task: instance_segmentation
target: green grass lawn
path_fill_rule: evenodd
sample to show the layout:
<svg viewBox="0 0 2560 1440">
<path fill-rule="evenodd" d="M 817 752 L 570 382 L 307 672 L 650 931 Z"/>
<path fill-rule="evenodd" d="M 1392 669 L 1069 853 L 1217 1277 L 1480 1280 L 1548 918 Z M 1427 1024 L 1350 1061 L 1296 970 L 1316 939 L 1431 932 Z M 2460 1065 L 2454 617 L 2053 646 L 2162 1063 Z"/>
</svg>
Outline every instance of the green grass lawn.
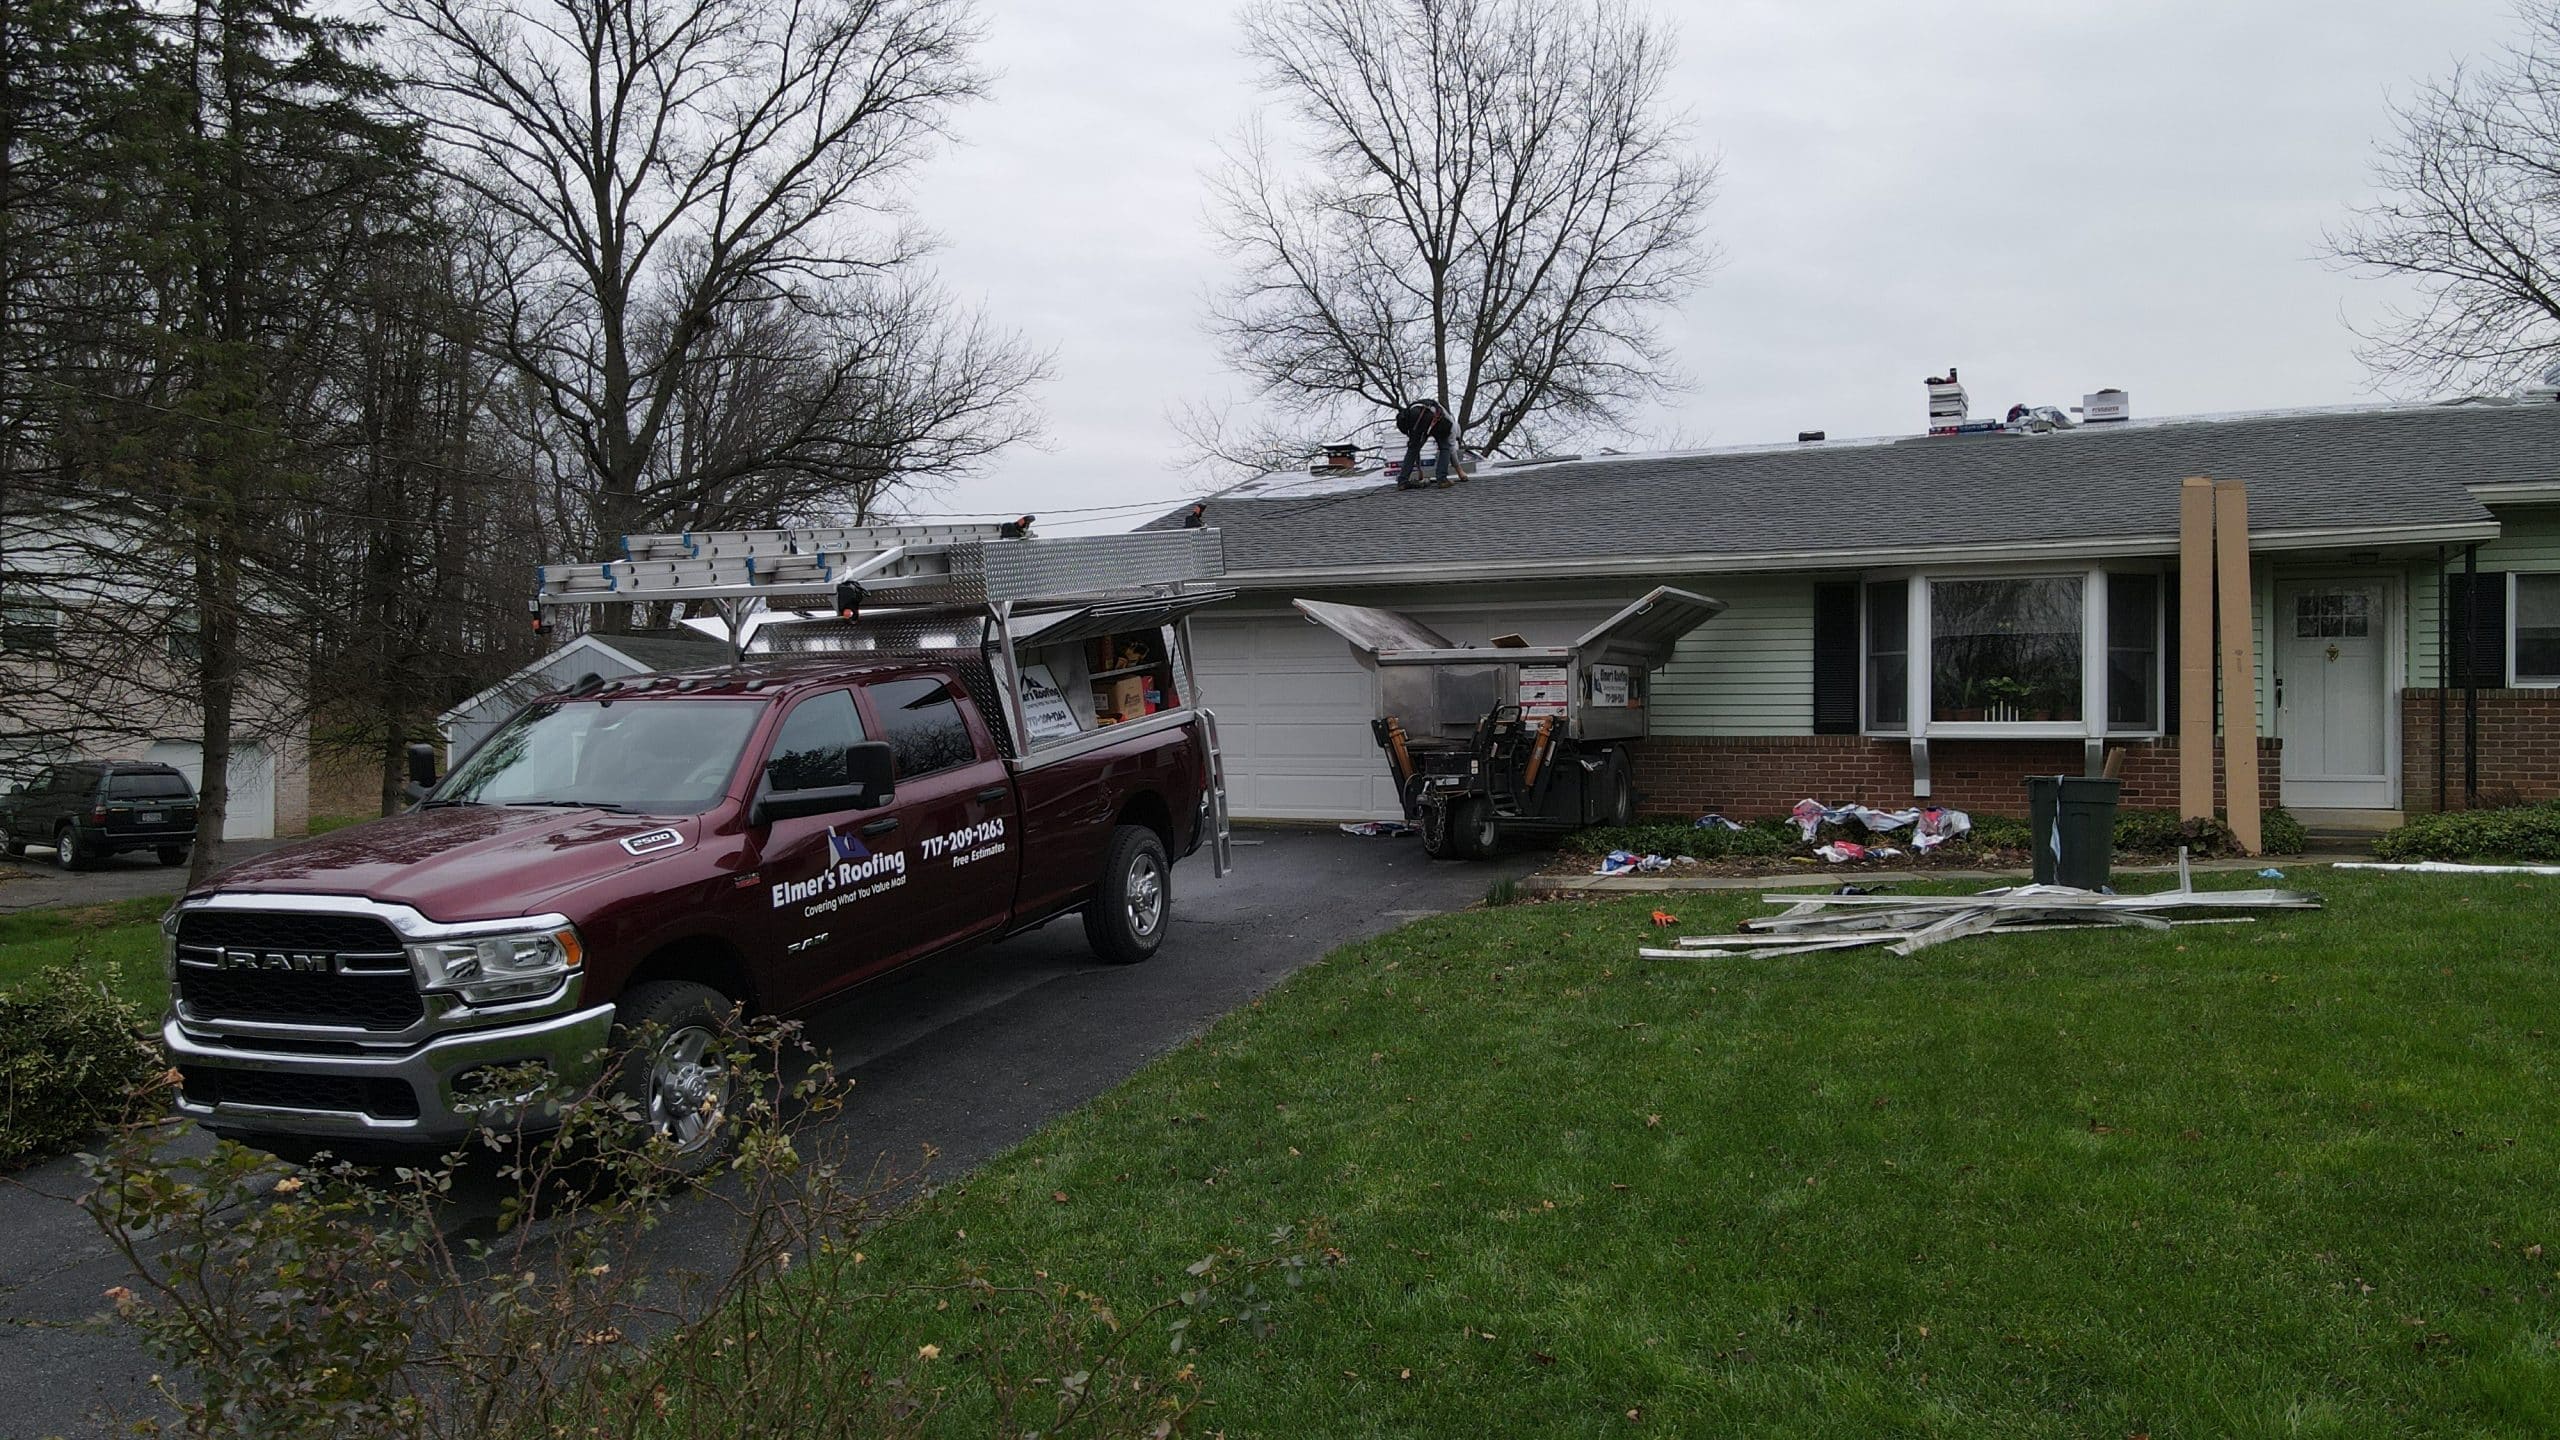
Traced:
<svg viewBox="0 0 2560 1440">
<path fill-rule="evenodd" d="M 1198 1429 L 1227 1435 L 2342 1436 L 2560 1434 L 2560 1002 L 2550 978 L 2560 881 L 2296 873 L 2333 903 L 2244 926 L 1972 939 L 1901 960 L 1878 952 L 1756 961 L 1640 962 L 1656 898 L 1479 911 L 1426 922 L 1337 955 L 865 1241 L 864 1281 L 946 1275 L 955 1259 L 1017 1276 L 1036 1268 L 1131 1311 L 1183 1288 L 1182 1267 L 1220 1243 L 1254 1247 L 1275 1225 L 1321 1219 L 1347 1260 L 1275 1307 L 1276 1336 L 1213 1335 L 1195 1357 L 1205 1391 Z M 845 1335 L 843 1364 L 891 1363 L 927 1342 L 964 1364 L 978 1317 L 954 1309 L 880 1341 Z M 1750 896 L 1679 899 L 1680 934 L 1720 930 L 1766 907 Z"/>
<path fill-rule="evenodd" d="M 106 980 L 111 990 L 155 1021 L 168 1004 L 158 920 L 171 904 L 169 897 L 145 897 L 101 905 L 44 909 L 0 915 L 0 991 L 11 987 L 47 967 L 68 966 Z"/>
</svg>

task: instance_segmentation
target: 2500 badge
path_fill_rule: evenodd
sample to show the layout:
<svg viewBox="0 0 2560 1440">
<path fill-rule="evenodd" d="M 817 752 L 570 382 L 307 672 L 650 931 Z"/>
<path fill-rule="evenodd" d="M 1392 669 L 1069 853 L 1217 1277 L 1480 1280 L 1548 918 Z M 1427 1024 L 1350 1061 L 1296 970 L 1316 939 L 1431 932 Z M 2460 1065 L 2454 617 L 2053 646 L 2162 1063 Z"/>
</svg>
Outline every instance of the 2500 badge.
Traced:
<svg viewBox="0 0 2560 1440">
<path fill-rule="evenodd" d="M 994 818 L 941 835 L 924 837 L 919 846 L 925 859 L 937 858 L 949 853 L 969 850 L 1004 836 L 1006 828 L 1003 818 Z"/>
</svg>

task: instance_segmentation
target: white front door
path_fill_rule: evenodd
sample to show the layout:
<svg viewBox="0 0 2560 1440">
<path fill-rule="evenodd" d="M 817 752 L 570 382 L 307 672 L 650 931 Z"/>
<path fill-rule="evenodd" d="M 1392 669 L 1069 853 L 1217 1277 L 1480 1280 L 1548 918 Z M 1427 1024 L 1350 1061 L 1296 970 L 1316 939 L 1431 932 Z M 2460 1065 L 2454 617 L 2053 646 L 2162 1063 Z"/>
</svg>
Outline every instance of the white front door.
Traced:
<svg viewBox="0 0 2560 1440">
<path fill-rule="evenodd" d="M 2381 579 L 2278 581 L 2272 626 L 2275 733 L 2282 741 L 2282 798 L 2287 807 L 2385 809 L 2395 806 L 2397 760 L 2390 722 L 2391 588 Z"/>
</svg>

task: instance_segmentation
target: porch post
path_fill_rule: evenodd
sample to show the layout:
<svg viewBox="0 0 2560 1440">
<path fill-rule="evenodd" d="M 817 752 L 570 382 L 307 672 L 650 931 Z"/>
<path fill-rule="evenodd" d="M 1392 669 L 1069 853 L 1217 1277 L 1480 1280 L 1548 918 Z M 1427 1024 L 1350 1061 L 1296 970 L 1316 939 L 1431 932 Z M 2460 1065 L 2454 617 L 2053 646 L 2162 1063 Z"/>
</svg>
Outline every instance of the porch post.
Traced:
<svg viewBox="0 0 2560 1440">
<path fill-rule="evenodd" d="M 2223 480 L 2214 483 L 2216 560 L 2220 582 L 2219 644 L 2222 663 L 2225 800 L 2228 827 L 2244 853 L 2256 855 L 2262 848 L 2258 753 L 2259 729 L 2254 657 L 2253 587 L 2245 481 Z"/>
<path fill-rule="evenodd" d="M 2184 479 L 2180 499 L 2179 665 L 2179 809 L 2182 820 L 2213 815 L 2215 725 L 2213 597 L 2213 490 L 2210 478 L 2195 476 Z"/>
</svg>

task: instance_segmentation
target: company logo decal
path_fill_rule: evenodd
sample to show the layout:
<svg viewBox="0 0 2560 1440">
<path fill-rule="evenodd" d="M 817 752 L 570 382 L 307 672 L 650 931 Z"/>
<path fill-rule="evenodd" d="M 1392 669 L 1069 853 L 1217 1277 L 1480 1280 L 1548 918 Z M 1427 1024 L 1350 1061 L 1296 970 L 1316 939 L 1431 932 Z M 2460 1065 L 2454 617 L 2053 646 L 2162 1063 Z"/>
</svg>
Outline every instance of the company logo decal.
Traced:
<svg viewBox="0 0 2560 1440">
<path fill-rule="evenodd" d="M 830 833 L 832 863 L 809 879 L 772 884 L 770 888 L 771 906 L 776 909 L 798 905 L 803 916 L 812 917 L 828 913 L 839 907 L 904 885 L 909 859 L 905 849 L 873 853 L 855 835 Z"/>
<path fill-rule="evenodd" d="M 638 856 L 681 845 L 683 841 L 682 834 L 670 828 L 663 828 L 621 839 L 620 844 L 629 853 Z"/>
</svg>

